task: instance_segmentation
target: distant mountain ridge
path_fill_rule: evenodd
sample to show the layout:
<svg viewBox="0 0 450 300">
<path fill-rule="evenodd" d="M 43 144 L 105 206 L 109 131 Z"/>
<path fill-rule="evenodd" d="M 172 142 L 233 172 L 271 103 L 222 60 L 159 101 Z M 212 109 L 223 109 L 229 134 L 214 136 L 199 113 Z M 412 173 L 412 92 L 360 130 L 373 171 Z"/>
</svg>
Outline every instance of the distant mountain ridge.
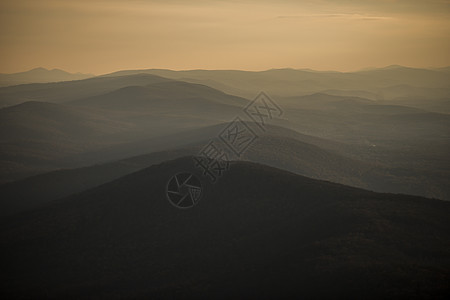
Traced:
<svg viewBox="0 0 450 300">
<path fill-rule="evenodd" d="M 41 101 L 59 103 L 71 101 L 78 99 L 99 95 L 119 89 L 123 87 L 134 86 L 141 86 L 166 81 L 173 81 L 173 80 L 150 74 L 134 74 L 130 76 L 104 77 L 96 77 L 79 80 L 57 82 L 45 83 L 35 83 L 4 87 L 0 88 L 0 107 L 10 106 L 29 101 Z"/>
<path fill-rule="evenodd" d="M 117 88 L 133 85 L 143 85 L 137 77 L 142 79 L 145 75 L 162 77 L 166 80 L 175 80 L 204 85 L 214 88 L 229 94 L 251 99 L 262 90 L 275 97 L 288 97 L 320 93 L 330 93 L 343 96 L 356 96 L 383 101 L 406 98 L 411 99 L 441 100 L 450 97 L 450 73 L 447 68 L 435 69 L 422 69 L 395 66 L 391 67 L 350 72 L 316 71 L 301 69 L 274 69 L 263 71 L 220 70 L 193 70 L 177 71 L 161 69 L 123 70 L 95 77 L 86 82 L 82 80 L 52 84 L 29 84 L 0 89 L 0 107 L 16 104 L 29 100 L 57 102 L 68 101 L 101 94 L 115 90 L 104 86 L 108 82 L 117 82 Z M 126 85 L 119 83 L 125 78 L 136 80 Z M 99 86 L 96 93 L 91 92 L 94 84 Z M 63 93 L 62 89 L 71 91 L 72 96 Z"/>
<path fill-rule="evenodd" d="M 226 70 L 182 70 L 178 71 L 162 69 L 123 70 L 100 76 L 114 76 L 144 73 L 157 75 L 173 79 L 206 84 L 230 94 L 245 97 L 252 97 L 262 89 L 271 95 L 285 97 L 303 95 L 332 90 L 364 90 L 369 93 L 373 93 L 381 100 L 389 100 L 389 95 L 383 94 L 383 89 L 394 85 L 408 85 L 417 88 L 427 88 L 429 97 L 450 96 L 450 74 L 446 68 L 438 69 L 424 69 L 399 66 L 387 66 L 389 67 L 363 70 L 354 72 L 316 71 L 304 69 L 293 69 L 289 68 L 258 71 Z M 434 96 L 432 89 L 437 89 L 437 96 Z"/>
<path fill-rule="evenodd" d="M 6 86 L 23 84 L 32 83 L 36 83 L 57 82 L 61 81 L 80 80 L 96 76 L 92 74 L 74 73 L 70 73 L 60 69 L 54 69 L 50 70 L 40 67 L 27 71 L 23 72 L 6 74 L 4 73 L 0 73 L 0 86 Z"/>
</svg>

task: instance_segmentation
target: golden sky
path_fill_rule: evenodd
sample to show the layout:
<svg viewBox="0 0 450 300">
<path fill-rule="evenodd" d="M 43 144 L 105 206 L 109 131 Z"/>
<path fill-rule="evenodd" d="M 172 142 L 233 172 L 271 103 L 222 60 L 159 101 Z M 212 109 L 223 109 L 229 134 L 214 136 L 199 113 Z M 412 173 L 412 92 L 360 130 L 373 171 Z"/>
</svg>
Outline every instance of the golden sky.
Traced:
<svg viewBox="0 0 450 300">
<path fill-rule="evenodd" d="M 450 66 L 450 0 L 242 0 L 59 0 L 0 0 L 0 73 L 7 73 L 23 71 L 36 67 L 60 68 L 68 71 L 101 74 L 122 69 L 151 68 L 188 69 L 230 69 L 259 70 L 288 67 L 346 71 L 397 64 L 415 67 Z"/>
</svg>

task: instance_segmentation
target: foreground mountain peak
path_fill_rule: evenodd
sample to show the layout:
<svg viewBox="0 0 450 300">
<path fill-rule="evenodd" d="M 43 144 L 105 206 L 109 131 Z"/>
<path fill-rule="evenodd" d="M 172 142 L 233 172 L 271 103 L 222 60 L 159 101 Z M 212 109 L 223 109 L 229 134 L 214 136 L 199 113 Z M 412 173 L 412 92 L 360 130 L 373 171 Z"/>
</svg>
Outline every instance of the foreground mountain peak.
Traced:
<svg viewBox="0 0 450 300">
<path fill-rule="evenodd" d="M 288 172 L 252 163 L 235 162 L 216 184 L 211 184 L 194 165 L 193 157 L 184 157 L 156 165 L 34 211 L 12 217 L 0 228 L 2 248 L 8 250 L 3 259 L 13 263 L 20 273 L 7 269 L 10 275 L 1 290 L 9 297 L 28 296 L 64 297 L 70 295 L 76 298 L 91 297 L 100 298 L 113 294 L 118 297 L 143 297 L 208 298 L 245 296 L 250 298 L 305 297 L 334 297 L 367 298 L 414 297 L 420 294 L 429 297 L 444 295 L 449 278 L 447 258 L 450 240 L 448 217 L 450 206 L 448 202 L 401 195 L 380 194 L 299 176 Z M 201 179 L 201 198 L 196 206 L 189 209 L 178 209 L 169 203 L 167 196 L 167 182 L 180 172 L 191 173 Z"/>
</svg>

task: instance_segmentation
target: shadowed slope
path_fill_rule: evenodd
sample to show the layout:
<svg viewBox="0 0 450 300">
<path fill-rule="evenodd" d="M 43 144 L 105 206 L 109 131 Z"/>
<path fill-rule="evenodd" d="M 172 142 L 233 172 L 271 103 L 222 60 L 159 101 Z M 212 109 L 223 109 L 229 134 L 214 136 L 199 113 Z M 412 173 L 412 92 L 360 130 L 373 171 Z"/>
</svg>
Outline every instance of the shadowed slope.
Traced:
<svg viewBox="0 0 450 300">
<path fill-rule="evenodd" d="M 168 203 L 164 195 L 166 183 L 176 172 L 192 170 L 192 158 L 184 158 L 151 167 L 39 210 L 4 220 L 1 226 L 1 241 L 9 279 L 2 282 L 2 292 L 10 296 L 83 297 L 213 297 L 226 298 L 231 296 L 269 298 L 288 296 L 305 297 L 346 297 L 366 298 L 393 297 L 400 298 L 444 296 L 448 291 L 450 248 L 450 204 L 442 201 L 400 195 L 380 194 L 307 178 L 264 166 L 246 163 L 235 163 L 219 182 L 212 186 L 204 182 L 204 196 L 197 206 L 189 210 L 178 210 Z"/>
</svg>

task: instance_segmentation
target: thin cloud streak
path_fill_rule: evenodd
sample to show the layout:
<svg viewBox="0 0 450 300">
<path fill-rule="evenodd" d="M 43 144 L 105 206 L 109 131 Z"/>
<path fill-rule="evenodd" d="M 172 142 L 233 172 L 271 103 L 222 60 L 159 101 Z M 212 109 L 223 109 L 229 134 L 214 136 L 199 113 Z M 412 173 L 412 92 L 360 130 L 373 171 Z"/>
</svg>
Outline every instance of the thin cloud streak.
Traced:
<svg viewBox="0 0 450 300">
<path fill-rule="evenodd" d="M 357 20 L 372 20 L 381 21 L 388 20 L 392 20 L 396 19 L 392 17 L 380 16 L 376 16 L 357 14 L 351 14 L 336 13 L 332 14 L 313 14 L 291 15 L 287 15 L 277 16 L 277 18 L 284 19 L 304 19 L 308 18 L 313 19 L 317 18 L 321 19 L 323 18 L 330 19 L 334 19 Z"/>
</svg>

